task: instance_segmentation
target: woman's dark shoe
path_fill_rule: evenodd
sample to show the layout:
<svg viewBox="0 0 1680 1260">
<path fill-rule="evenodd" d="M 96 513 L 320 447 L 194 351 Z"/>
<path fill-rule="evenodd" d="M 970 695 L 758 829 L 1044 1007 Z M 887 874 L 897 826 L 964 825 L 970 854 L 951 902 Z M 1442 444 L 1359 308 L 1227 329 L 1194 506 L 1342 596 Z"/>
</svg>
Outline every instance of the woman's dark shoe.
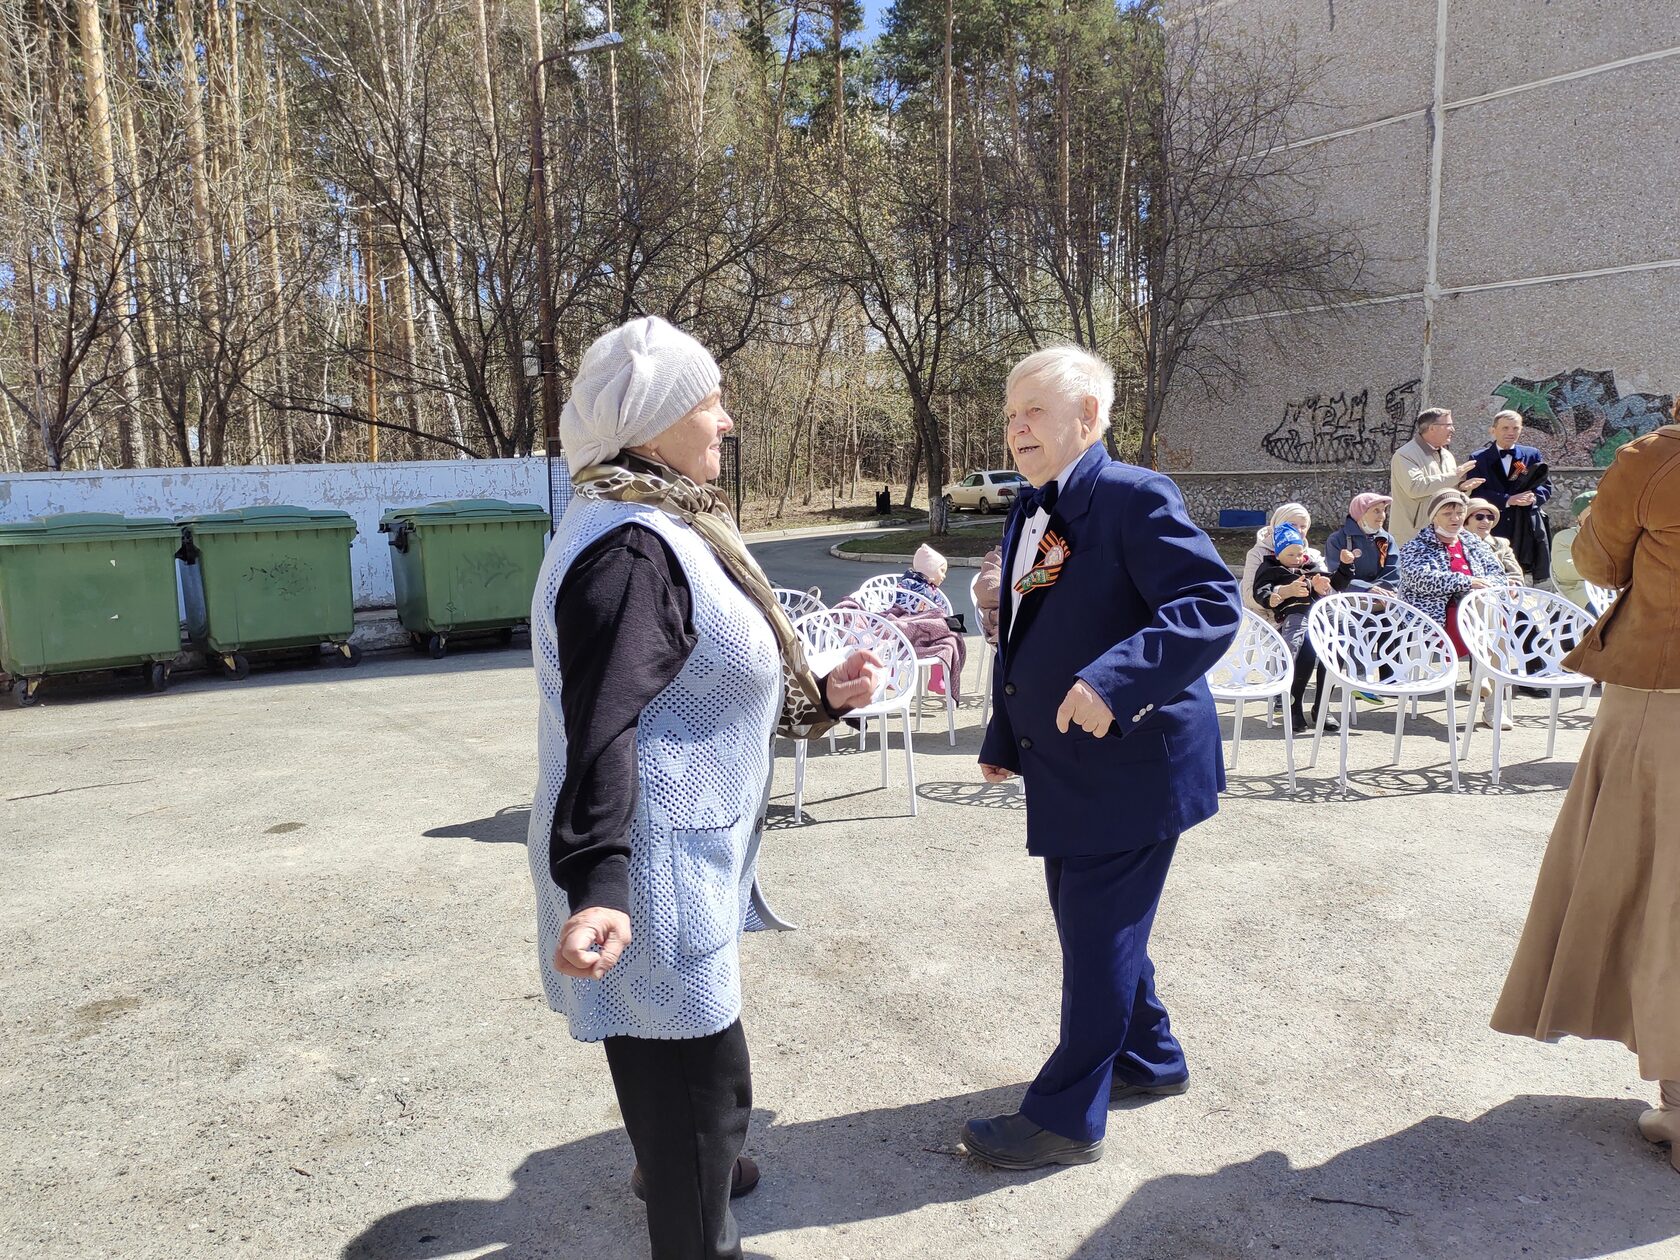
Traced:
<svg viewBox="0 0 1680 1260">
<path fill-rule="evenodd" d="M 1319 710 L 1312 711 L 1312 717 L 1308 717 L 1298 708 L 1289 715 L 1290 726 L 1294 727 L 1295 734 L 1310 734 L 1319 728 Z M 1342 728 L 1342 724 L 1332 717 L 1325 717 L 1324 722 L 1324 734 L 1337 734 Z"/>
<path fill-rule="evenodd" d="M 1316 714 L 1310 719 L 1299 710 L 1294 710 L 1291 715 L 1292 733 L 1296 735 L 1313 734 L 1316 729 Z M 1324 729 L 1326 734 L 1335 734 L 1340 732 L 1339 722 L 1333 717 L 1326 717 Z"/>
<path fill-rule="evenodd" d="M 965 1127 L 963 1141 L 970 1154 L 996 1167 L 1014 1170 L 1026 1170 L 1055 1165 L 1070 1165 L 1096 1162 L 1102 1155 L 1103 1141 L 1082 1142 L 1066 1138 L 1038 1126 L 1019 1113 L 969 1121 Z"/>
<path fill-rule="evenodd" d="M 732 1173 L 730 1197 L 734 1199 L 748 1195 L 760 1182 L 760 1170 L 753 1158 L 742 1155 L 736 1159 Z M 646 1202 L 646 1187 L 639 1165 L 632 1170 L 631 1183 L 632 1192 L 638 1200 Z"/>
</svg>

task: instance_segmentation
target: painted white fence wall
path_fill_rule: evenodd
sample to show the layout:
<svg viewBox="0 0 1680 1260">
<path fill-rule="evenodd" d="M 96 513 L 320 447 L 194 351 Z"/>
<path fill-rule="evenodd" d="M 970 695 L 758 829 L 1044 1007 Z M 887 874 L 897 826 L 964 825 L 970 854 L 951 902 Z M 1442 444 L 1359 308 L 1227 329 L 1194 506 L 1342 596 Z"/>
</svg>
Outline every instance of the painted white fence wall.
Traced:
<svg viewBox="0 0 1680 1260">
<path fill-rule="evenodd" d="M 0 521 L 9 522 L 68 512 L 111 512 L 132 516 L 177 518 L 253 506 L 285 504 L 348 511 L 359 529 L 350 553 L 357 608 L 391 607 L 394 596 L 386 536 L 378 532 L 379 517 L 388 509 L 445 500 L 487 498 L 548 505 L 547 463 L 541 456 L 518 459 L 437 461 L 369 464 L 279 465 L 13 474 L 0 475 Z M 559 509 L 570 496 L 563 464 L 557 468 Z"/>
</svg>

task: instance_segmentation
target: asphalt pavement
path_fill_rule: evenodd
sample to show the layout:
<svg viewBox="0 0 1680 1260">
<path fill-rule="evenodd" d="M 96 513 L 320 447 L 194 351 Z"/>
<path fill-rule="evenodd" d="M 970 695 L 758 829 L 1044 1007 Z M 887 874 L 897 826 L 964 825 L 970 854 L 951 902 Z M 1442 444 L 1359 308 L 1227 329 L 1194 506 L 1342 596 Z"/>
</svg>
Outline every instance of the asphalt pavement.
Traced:
<svg viewBox="0 0 1680 1260">
<path fill-rule="evenodd" d="M 901 564 L 882 564 L 838 559 L 828 553 L 833 544 L 858 535 L 859 530 L 852 528 L 837 530 L 830 534 L 754 543 L 750 549 L 774 584 L 792 589 L 804 590 L 818 586 L 825 601 L 831 603 L 854 591 L 870 577 L 879 574 L 899 574 L 907 567 Z M 971 630 L 978 624 L 969 595 L 969 583 L 978 571 L 967 568 L 951 568 L 943 589 L 957 611 L 966 614 L 966 622 Z"/>
<path fill-rule="evenodd" d="M 1502 788 L 1489 785 L 1485 737 L 1470 754 L 1463 794 L 1448 793 L 1438 708 L 1409 723 L 1402 763 L 1389 766 L 1391 714 L 1367 709 L 1353 741 L 1352 794 L 1339 796 L 1330 758 L 1285 789 L 1278 734 L 1253 720 L 1221 814 L 1182 841 L 1152 940 L 1160 987 L 1195 1074 L 1189 1095 L 1113 1109 L 1103 1161 L 1057 1172 L 1003 1173 L 972 1162 L 956 1145 L 965 1118 L 1011 1110 L 1056 1038 L 1058 963 L 1040 866 L 1024 855 L 1020 793 L 977 782 L 978 707 L 967 701 L 953 749 L 934 711 L 916 742 L 916 817 L 896 735 L 884 771 L 878 749 L 812 750 L 805 822 L 793 823 L 789 749 L 782 748 L 761 869 L 767 896 L 800 931 L 743 941 L 755 1114 L 748 1144 L 765 1180 L 737 1209 L 749 1256 L 764 1260 L 1065 1260 L 1311 1257 L 1333 1260 L 1533 1260 L 1680 1255 L 1680 1179 L 1633 1128 L 1651 1093 L 1620 1046 L 1574 1042 L 1548 1047 L 1491 1033 L 1485 1025 L 1524 916 L 1539 859 L 1592 713 L 1565 712 L 1556 760 L 1544 761 L 1544 705 L 1520 701 Z M 1 1255 L 46 1260 L 121 1257 L 643 1259 L 644 1228 L 601 1049 L 574 1042 L 541 1000 L 525 835 L 532 787 L 535 686 L 524 648 L 371 656 L 355 669 L 261 671 L 242 683 L 194 675 L 164 695 L 64 691 L 31 710 L 0 710 L 0 973 Z M 841 572 L 795 550 L 774 571 L 830 584 Z"/>
</svg>

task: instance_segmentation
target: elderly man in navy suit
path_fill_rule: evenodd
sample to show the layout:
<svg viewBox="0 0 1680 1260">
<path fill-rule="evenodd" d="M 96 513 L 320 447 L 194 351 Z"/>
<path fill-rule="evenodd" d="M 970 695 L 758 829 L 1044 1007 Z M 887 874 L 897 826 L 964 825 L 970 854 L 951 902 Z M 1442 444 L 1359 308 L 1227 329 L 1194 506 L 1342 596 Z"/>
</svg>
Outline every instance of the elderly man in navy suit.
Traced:
<svg viewBox="0 0 1680 1260">
<path fill-rule="evenodd" d="M 1492 532 L 1510 541 L 1521 565 L 1537 585 L 1550 579 L 1550 543 L 1541 511 L 1553 492 L 1543 454 L 1537 447 L 1520 443 L 1524 427 L 1523 415 L 1513 410 L 1502 410 L 1494 418 L 1490 429 L 1491 443 L 1473 453 L 1470 460 L 1476 475 L 1484 481 L 1478 493 L 1501 512 Z"/>
<path fill-rule="evenodd" d="M 1205 534 L 1191 522 L 1175 484 L 1166 476 L 1110 459 L 1101 442 L 1114 392 L 1113 373 L 1101 360 L 1073 346 L 1038 351 L 1013 368 L 1006 385 L 1007 440 L 1017 466 L 1035 488 L 1017 501 L 1006 526 L 994 710 L 980 753 L 982 775 L 994 784 L 1020 774 L 1026 787 L 1028 853 L 1041 858 L 1063 959 L 1060 1042 L 1027 1091 L 1018 1113 L 968 1122 L 963 1139 L 970 1153 L 999 1167 L 1022 1169 L 1100 1159 L 1110 1097 L 1183 1093 L 1189 1072 L 1156 989 L 1146 944 L 1179 835 L 1215 813 L 1224 780 L 1220 732 L 1204 674 L 1218 661 L 1238 630 L 1241 612 L 1236 582 Z"/>
</svg>

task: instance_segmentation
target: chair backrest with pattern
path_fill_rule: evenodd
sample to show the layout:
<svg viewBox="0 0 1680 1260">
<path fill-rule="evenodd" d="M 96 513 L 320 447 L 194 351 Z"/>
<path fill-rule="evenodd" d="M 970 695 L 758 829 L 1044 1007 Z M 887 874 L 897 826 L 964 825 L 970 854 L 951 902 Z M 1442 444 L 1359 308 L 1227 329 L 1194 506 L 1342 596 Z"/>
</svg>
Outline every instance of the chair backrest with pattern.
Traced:
<svg viewBox="0 0 1680 1260">
<path fill-rule="evenodd" d="M 1588 600 L 1588 611 L 1595 619 L 1603 616 L 1617 600 L 1621 593 L 1620 589 L 1603 587 L 1589 582 L 1584 583 Z"/>
<path fill-rule="evenodd" d="M 1293 662 L 1286 642 L 1274 627 L 1249 609 L 1244 609 L 1238 633 L 1225 653 L 1205 677 L 1216 699 L 1237 699 L 1274 694 L 1280 684 L 1291 678 Z"/>
<path fill-rule="evenodd" d="M 774 592 L 778 602 L 791 620 L 795 620 L 809 613 L 825 610 L 826 606 L 821 599 L 812 593 L 777 587 Z"/>
<path fill-rule="evenodd" d="M 891 575 L 879 575 L 866 580 L 851 597 L 863 608 L 872 612 L 884 612 L 892 606 L 898 589 L 897 578 Z"/>
<path fill-rule="evenodd" d="M 1439 685 L 1457 672 L 1458 656 L 1445 629 L 1416 606 L 1394 596 L 1351 592 L 1329 595 L 1316 601 L 1309 616 L 1308 632 L 1322 664 L 1340 680 L 1366 688 L 1414 688 Z"/>
<path fill-rule="evenodd" d="M 845 608 L 816 611 L 800 618 L 793 624 L 815 669 L 820 674 L 832 668 L 852 650 L 871 650 L 885 667 L 887 678 L 875 694 L 872 703 L 915 692 L 918 668 L 915 653 L 905 635 L 887 619 L 876 613 L 858 609 Z"/>
<path fill-rule="evenodd" d="M 1458 603 L 1459 629 L 1473 657 L 1506 681 L 1521 682 L 1572 676 L 1562 665 L 1563 658 L 1581 641 L 1594 625 L 1594 618 L 1558 593 L 1539 588 L 1489 588 L 1472 591 Z"/>
</svg>

